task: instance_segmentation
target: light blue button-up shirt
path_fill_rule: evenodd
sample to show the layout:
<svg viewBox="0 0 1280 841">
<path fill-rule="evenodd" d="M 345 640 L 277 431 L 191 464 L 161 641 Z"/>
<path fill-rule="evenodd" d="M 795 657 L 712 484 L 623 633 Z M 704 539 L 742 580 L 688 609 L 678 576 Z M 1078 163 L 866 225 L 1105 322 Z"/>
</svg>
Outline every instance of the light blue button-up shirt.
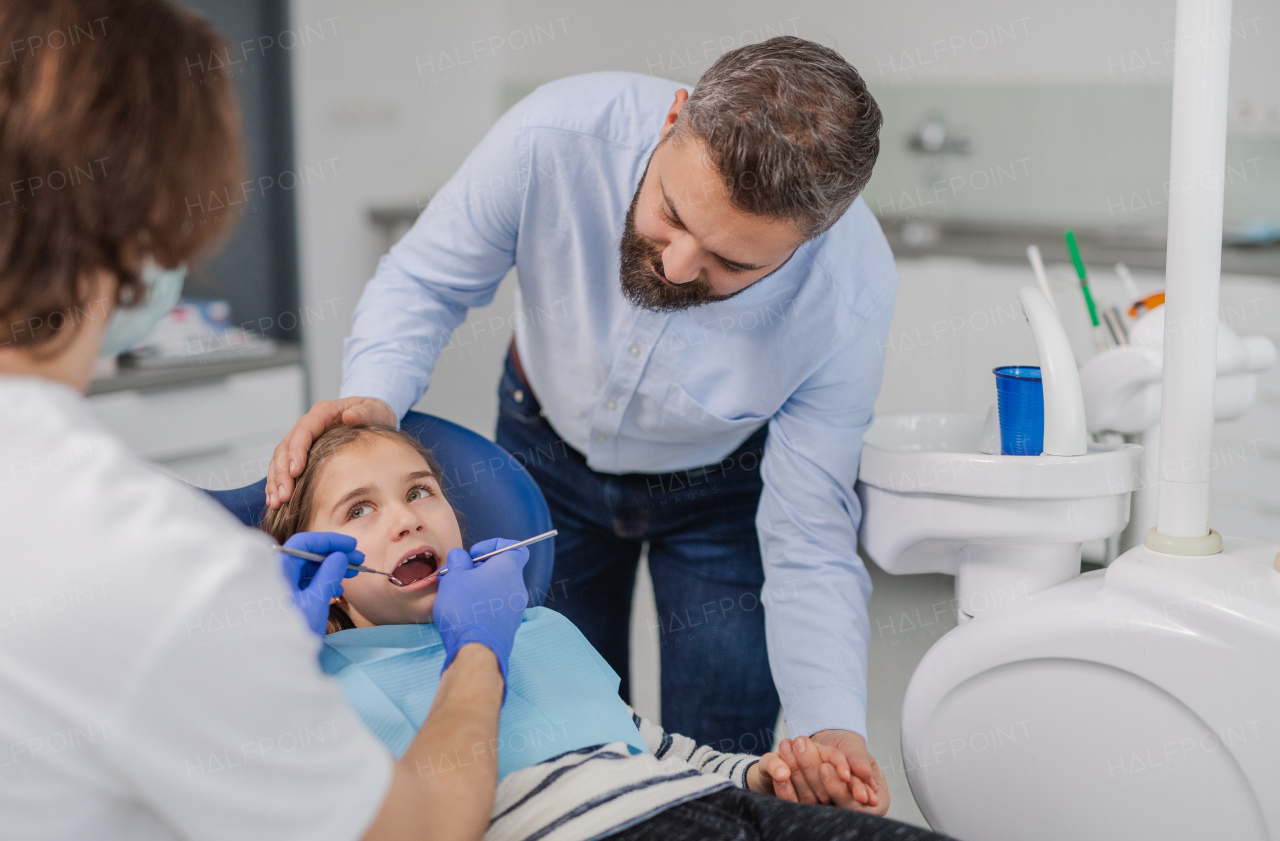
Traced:
<svg viewBox="0 0 1280 841">
<path fill-rule="evenodd" d="M 862 442 L 879 389 L 897 282 L 892 255 L 874 217 L 860 198 L 827 233 L 804 244 L 783 268 L 731 299 L 669 314 L 634 308 L 620 292 L 618 247 L 626 213 L 679 84 L 638 74 L 598 73 L 564 79 L 540 88 L 502 117 L 378 267 L 360 300 L 345 347 L 343 395 L 381 397 L 400 417 L 425 394 L 436 358 L 470 308 L 486 305 L 513 264 L 519 278 L 516 342 L 525 373 L 554 430 L 599 473 L 670 472 L 719 462 L 766 422 L 770 430 L 762 463 L 763 489 L 756 520 L 766 576 L 764 594 L 770 663 L 792 736 L 834 727 L 865 734 L 870 578 L 854 547 L 861 510 L 854 491 Z"/>
</svg>

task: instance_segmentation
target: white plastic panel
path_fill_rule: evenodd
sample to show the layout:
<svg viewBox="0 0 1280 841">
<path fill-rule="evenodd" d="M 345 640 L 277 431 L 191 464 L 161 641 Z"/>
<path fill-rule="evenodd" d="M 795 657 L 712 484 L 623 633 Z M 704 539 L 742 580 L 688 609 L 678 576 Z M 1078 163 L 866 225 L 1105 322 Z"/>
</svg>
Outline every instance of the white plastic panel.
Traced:
<svg viewBox="0 0 1280 841">
<path fill-rule="evenodd" d="M 1061 659 L 1035 659 L 1009 664 L 977 675 L 946 694 L 921 732 L 903 735 L 904 759 L 915 798 L 933 828 L 957 837 L 977 841 L 1111 841 L 1131 841 L 1138 838 L 1231 838 L 1235 841 L 1262 841 L 1268 837 L 1262 813 L 1228 743 L 1251 738 L 1247 731 L 1217 733 L 1174 697 L 1132 674 L 1101 664 Z"/>
</svg>

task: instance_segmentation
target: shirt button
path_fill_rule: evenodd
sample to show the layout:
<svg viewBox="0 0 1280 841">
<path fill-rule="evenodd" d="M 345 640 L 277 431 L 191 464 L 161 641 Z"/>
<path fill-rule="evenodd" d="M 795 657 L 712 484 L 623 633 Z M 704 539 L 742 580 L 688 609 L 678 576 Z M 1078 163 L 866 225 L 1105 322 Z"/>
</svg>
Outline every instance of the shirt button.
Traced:
<svg viewBox="0 0 1280 841">
<path fill-rule="evenodd" d="M 605 405 L 608 410 L 614 410 L 618 407 L 616 401 L 612 400 L 608 400 Z"/>
<path fill-rule="evenodd" d="M 524 399 L 524 392 L 521 390 L 515 390 L 512 395 L 514 400 L 518 403 L 522 403 Z"/>
<path fill-rule="evenodd" d="M 599 434 L 594 437 L 597 442 L 603 442 L 607 440 L 608 436 L 603 434 Z"/>
<path fill-rule="evenodd" d="M 641 349 L 639 345 L 634 344 L 628 349 L 629 353 L 633 356 L 639 356 Z"/>
</svg>

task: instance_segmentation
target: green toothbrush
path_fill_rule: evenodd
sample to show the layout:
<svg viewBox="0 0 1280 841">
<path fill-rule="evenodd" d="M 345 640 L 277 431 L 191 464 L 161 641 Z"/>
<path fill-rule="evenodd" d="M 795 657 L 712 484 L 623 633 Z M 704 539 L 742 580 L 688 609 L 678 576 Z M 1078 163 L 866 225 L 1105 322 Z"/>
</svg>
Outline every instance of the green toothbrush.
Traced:
<svg viewBox="0 0 1280 841">
<path fill-rule="evenodd" d="M 1092 326 L 1092 331 L 1095 348 L 1099 353 L 1108 349 L 1111 343 L 1107 336 L 1105 328 L 1101 326 L 1094 301 L 1091 292 L 1085 267 L 1080 254 L 1073 230 L 1067 228 L 1064 233 L 1065 242 L 1078 276 L 1082 293 L 1086 303 Z"/>
</svg>

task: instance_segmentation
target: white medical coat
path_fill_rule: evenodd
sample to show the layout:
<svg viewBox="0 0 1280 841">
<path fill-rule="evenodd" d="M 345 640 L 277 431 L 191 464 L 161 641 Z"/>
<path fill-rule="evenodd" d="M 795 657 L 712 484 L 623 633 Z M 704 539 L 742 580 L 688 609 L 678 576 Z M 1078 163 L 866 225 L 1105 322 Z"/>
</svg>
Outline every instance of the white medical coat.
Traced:
<svg viewBox="0 0 1280 841">
<path fill-rule="evenodd" d="M 350 839 L 359 838 L 377 813 L 391 780 L 392 758 L 347 707 L 339 687 L 317 668 L 318 641 L 291 605 L 288 588 L 266 536 L 243 527 L 211 499 L 139 461 L 93 417 L 87 400 L 68 386 L 30 377 L 0 377 L 0 769 L 0 836 L 24 839 Z"/>
</svg>

